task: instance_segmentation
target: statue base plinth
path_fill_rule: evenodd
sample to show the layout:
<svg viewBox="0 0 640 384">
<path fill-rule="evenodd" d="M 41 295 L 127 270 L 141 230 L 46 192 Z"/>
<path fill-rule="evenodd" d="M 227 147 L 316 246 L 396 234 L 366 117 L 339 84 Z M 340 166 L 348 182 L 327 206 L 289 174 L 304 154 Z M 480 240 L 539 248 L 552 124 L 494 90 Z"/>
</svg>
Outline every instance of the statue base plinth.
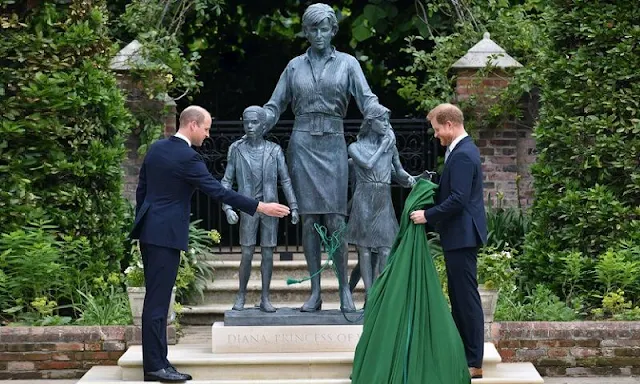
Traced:
<svg viewBox="0 0 640 384">
<path fill-rule="evenodd" d="M 273 326 L 230 326 L 217 321 L 212 327 L 212 353 L 238 354 L 247 353 L 303 353 L 347 352 L 353 353 L 362 332 L 362 325 L 313 325 L 293 326 L 289 325 Z"/>
<path fill-rule="evenodd" d="M 249 308 L 239 311 L 231 310 L 224 312 L 224 326 L 282 326 L 305 325 L 361 325 L 363 322 L 363 310 L 343 314 L 339 309 L 327 310 L 320 310 L 313 312 L 302 312 L 297 308 L 278 308 L 276 312 L 272 313 L 261 312 L 258 308 Z"/>
</svg>

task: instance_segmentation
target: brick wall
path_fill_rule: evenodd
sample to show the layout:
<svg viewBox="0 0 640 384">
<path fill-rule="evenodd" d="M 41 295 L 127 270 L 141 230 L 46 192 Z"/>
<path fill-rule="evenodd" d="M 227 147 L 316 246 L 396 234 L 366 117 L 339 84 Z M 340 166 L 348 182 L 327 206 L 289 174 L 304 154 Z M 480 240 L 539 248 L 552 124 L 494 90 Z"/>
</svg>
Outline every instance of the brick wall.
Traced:
<svg viewBox="0 0 640 384">
<path fill-rule="evenodd" d="M 504 362 L 532 362 L 543 376 L 629 375 L 640 375 L 640 322 L 504 322 L 491 325 L 491 335 L 488 339 L 494 342 Z"/>
<path fill-rule="evenodd" d="M 517 206 L 519 198 L 521 206 L 526 207 L 533 203 L 533 188 L 530 167 L 535 161 L 535 141 L 532 135 L 532 128 L 537 112 L 537 106 L 532 98 L 526 98 L 523 102 L 524 115 L 521 120 L 509 121 L 497 126 L 481 128 L 474 135 L 481 154 L 483 165 L 485 201 L 490 195 L 494 202 L 498 194 L 504 196 L 503 203 L 508 206 Z M 480 77 L 476 70 L 462 70 L 457 74 L 456 91 L 456 101 L 465 100 L 473 96 L 476 102 L 476 116 L 482 116 L 486 110 L 494 101 L 494 97 L 509 84 L 510 75 L 498 69 Z"/>
<path fill-rule="evenodd" d="M 62 327 L 0 327 L 0 380 L 17 379 L 25 380 L 34 379 L 68 379 L 79 378 L 91 368 L 96 365 L 116 365 L 117 361 L 130 345 L 141 344 L 141 328 L 134 326 L 64 326 Z M 169 344 L 175 344 L 176 340 L 175 327 L 168 327 Z"/>
<path fill-rule="evenodd" d="M 135 111 L 143 109 L 150 111 L 155 110 L 159 113 L 164 114 L 164 137 L 172 136 L 176 131 L 176 107 L 173 101 L 164 102 L 153 99 L 149 99 L 142 90 L 140 84 L 136 84 L 128 74 L 120 72 L 117 76 L 119 86 L 125 94 L 127 98 L 127 106 L 130 110 Z M 140 144 L 139 132 L 139 128 L 134 130 L 126 139 L 125 143 L 126 153 L 126 157 L 123 163 L 122 167 L 124 171 L 124 181 L 123 196 L 135 204 L 135 191 L 137 187 L 138 174 L 143 160 L 143 156 L 139 156 L 137 151 Z"/>
</svg>

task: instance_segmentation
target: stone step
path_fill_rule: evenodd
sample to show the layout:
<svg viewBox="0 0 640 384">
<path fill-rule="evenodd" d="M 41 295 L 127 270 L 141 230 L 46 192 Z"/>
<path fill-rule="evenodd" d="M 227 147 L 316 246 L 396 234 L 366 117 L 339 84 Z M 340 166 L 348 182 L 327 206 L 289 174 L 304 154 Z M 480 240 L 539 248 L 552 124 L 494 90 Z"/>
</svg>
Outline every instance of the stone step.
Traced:
<svg viewBox="0 0 640 384">
<path fill-rule="evenodd" d="M 191 306 L 184 306 L 180 322 L 185 325 L 211 325 L 216 322 L 220 321 L 224 321 L 224 312 L 231 309 L 232 303 L 226 304 L 207 304 Z M 291 303 L 279 302 L 271 302 L 277 308 L 299 308 L 303 305 L 303 301 Z M 340 303 L 336 301 L 332 302 L 323 301 L 322 309 L 340 309 Z M 364 300 L 357 301 L 357 299 L 364 296 L 362 292 L 357 292 L 354 294 L 355 304 L 358 309 L 362 309 L 364 305 Z M 259 299 L 257 302 L 246 302 L 246 308 L 259 306 Z"/>
<path fill-rule="evenodd" d="M 93 366 L 76 384 L 141 384 L 146 383 L 143 381 L 122 381 L 122 369 L 118 366 Z M 192 380 L 187 382 L 190 384 L 276 384 L 349 384 L 352 382 L 348 379 L 304 379 L 284 380 L 279 379 L 275 380 Z"/>
<path fill-rule="evenodd" d="M 305 259 L 295 259 L 291 261 L 286 261 L 274 260 L 273 267 L 272 280 L 285 280 L 290 277 L 295 278 L 302 278 L 309 275 Z M 207 262 L 215 269 L 214 273 L 215 279 L 238 279 L 239 275 L 240 259 L 235 260 L 225 259 L 220 260 L 211 260 Z M 260 281 L 261 277 L 260 268 L 261 261 L 254 258 L 251 264 L 251 275 L 250 280 L 255 280 Z M 329 267 L 321 273 L 323 278 L 331 278 L 335 277 L 334 272 Z M 353 259 L 348 262 L 349 273 L 357 265 L 357 260 Z M 324 258 L 322 265 L 326 260 Z"/>
<path fill-rule="evenodd" d="M 211 252 L 205 254 L 205 258 L 212 261 L 219 260 L 241 260 L 241 246 L 234 246 L 232 247 L 213 248 Z M 278 247 L 273 251 L 274 260 L 280 260 L 281 255 L 290 256 L 295 260 L 300 260 L 304 262 L 305 258 L 302 247 L 288 247 L 290 248 L 282 247 Z M 357 252 L 355 246 L 349 246 L 349 260 L 357 260 Z M 261 251 L 259 246 L 256 246 L 253 259 L 256 260 L 261 260 Z M 327 254 L 322 250 L 322 257 L 326 260 Z"/>
<path fill-rule="evenodd" d="M 170 345 L 168 358 L 177 369 L 191 374 L 197 382 L 201 380 L 211 380 L 214 375 L 217 381 L 230 380 L 245 380 L 249 383 L 264 383 L 268 380 L 276 380 L 280 383 L 285 383 L 289 380 L 315 379 L 320 380 L 346 380 L 350 376 L 353 357 L 353 352 L 295 353 L 212 354 L 210 345 Z M 500 363 L 501 359 L 492 343 L 485 343 L 485 358 L 483 365 L 485 378 L 481 379 L 473 379 L 472 384 L 538 384 L 544 382 L 531 363 Z M 118 362 L 122 375 L 122 381 L 142 381 L 142 357 L 141 346 L 131 346 Z M 335 381 L 325 381 L 330 384 Z"/>
<path fill-rule="evenodd" d="M 270 297 L 272 302 L 294 303 L 299 302 L 305 302 L 308 298 L 311 291 L 310 285 L 310 281 L 306 281 L 299 284 L 288 285 L 284 279 L 276 279 L 271 281 L 270 290 Z M 239 287 L 239 283 L 237 279 L 216 279 L 212 282 L 207 284 L 204 293 L 204 298 L 203 302 L 197 304 L 225 304 L 232 306 L 235 300 Z M 338 295 L 339 285 L 337 279 L 328 277 L 321 280 L 322 294 L 323 301 L 336 302 L 340 300 Z M 260 280 L 254 279 L 249 281 L 247 288 L 246 303 L 259 303 L 262 289 Z M 361 280 L 356 288 L 356 293 L 362 293 L 362 301 L 363 299 L 364 285 Z M 355 300 L 359 300 L 356 294 Z"/>
<path fill-rule="evenodd" d="M 535 372 L 535 368 L 529 363 L 513 363 L 511 364 L 499 364 L 496 372 L 499 376 L 491 378 L 486 377 L 482 379 L 473 379 L 471 384 L 537 384 L 544 383 L 543 379 Z M 78 382 L 78 384 L 143 384 L 143 381 L 122 381 L 122 369 L 117 366 L 93 366 Z M 304 379 L 282 380 L 284 379 L 270 380 L 259 379 L 255 380 L 194 380 L 187 382 L 191 384 L 302 384 L 351 384 L 351 380 L 347 379 Z"/>
</svg>

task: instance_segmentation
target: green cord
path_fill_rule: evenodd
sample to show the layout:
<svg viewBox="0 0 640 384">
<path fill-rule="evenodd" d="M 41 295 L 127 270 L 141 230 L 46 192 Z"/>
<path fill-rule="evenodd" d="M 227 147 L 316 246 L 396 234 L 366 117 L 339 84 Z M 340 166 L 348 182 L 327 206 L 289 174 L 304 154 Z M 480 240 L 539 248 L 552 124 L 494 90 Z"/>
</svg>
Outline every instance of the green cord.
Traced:
<svg viewBox="0 0 640 384">
<path fill-rule="evenodd" d="M 314 227 L 320 238 L 328 257 L 326 261 L 316 273 L 301 279 L 286 278 L 287 285 L 297 284 L 308 280 L 322 273 L 328 266 L 332 265 L 334 273 L 338 278 L 337 266 L 333 262 L 335 252 L 339 249 L 342 244 L 342 234 L 346 229 L 346 225 L 342 224 L 340 228 L 335 231 L 329 236 L 327 228 L 316 223 L 314 223 Z M 340 296 L 341 312 L 346 321 L 353 323 L 358 322 L 364 317 L 364 312 L 355 319 L 349 319 L 344 311 L 342 311 L 343 306 L 341 294 Z M 342 287 L 339 277 L 338 280 L 340 293 L 342 291 Z"/>
<path fill-rule="evenodd" d="M 323 245 L 328 256 L 328 258 L 319 270 L 313 274 L 304 278 L 300 279 L 286 278 L 287 285 L 298 284 L 307 281 L 321 273 L 332 263 L 334 254 L 341 245 L 341 236 L 346 228 L 345 224 L 330 236 L 328 236 L 326 227 L 321 226 L 315 223 L 314 226 L 320 237 Z M 337 275 L 337 271 L 334 271 Z"/>
</svg>

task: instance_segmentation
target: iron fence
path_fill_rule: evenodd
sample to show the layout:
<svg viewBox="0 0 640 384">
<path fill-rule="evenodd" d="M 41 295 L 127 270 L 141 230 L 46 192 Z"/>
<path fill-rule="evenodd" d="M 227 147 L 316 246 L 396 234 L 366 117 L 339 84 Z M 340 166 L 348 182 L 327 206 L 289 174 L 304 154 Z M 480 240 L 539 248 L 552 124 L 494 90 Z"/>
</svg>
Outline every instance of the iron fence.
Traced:
<svg viewBox="0 0 640 384">
<path fill-rule="evenodd" d="M 426 170 L 435 170 L 440 149 L 439 145 L 430 132 L 428 122 L 424 119 L 392 119 L 391 123 L 396 136 L 396 143 L 404 169 L 411 174 L 417 175 Z M 203 157 L 210 172 L 218 179 L 223 178 L 229 146 L 244 134 L 242 121 L 214 121 L 211 128 L 211 135 L 198 150 Z M 206 229 L 216 229 L 223 235 L 218 251 L 235 253 L 239 251 L 238 225 L 229 225 L 219 203 L 198 190 L 192 199 L 192 220 L 202 220 L 201 226 Z M 278 237 L 278 252 L 301 252 L 301 225 L 292 225 L 289 219 L 280 221 Z M 286 151 L 293 125 L 294 120 L 279 121 L 266 138 L 278 144 Z M 399 217 L 402 211 L 404 202 L 408 194 L 408 189 L 394 184 L 392 188 L 392 198 L 397 217 Z M 356 136 L 362 120 L 344 120 L 344 128 L 347 145 L 356 140 Z M 279 187 L 280 201 L 287 202 Z"/>
</svg>

